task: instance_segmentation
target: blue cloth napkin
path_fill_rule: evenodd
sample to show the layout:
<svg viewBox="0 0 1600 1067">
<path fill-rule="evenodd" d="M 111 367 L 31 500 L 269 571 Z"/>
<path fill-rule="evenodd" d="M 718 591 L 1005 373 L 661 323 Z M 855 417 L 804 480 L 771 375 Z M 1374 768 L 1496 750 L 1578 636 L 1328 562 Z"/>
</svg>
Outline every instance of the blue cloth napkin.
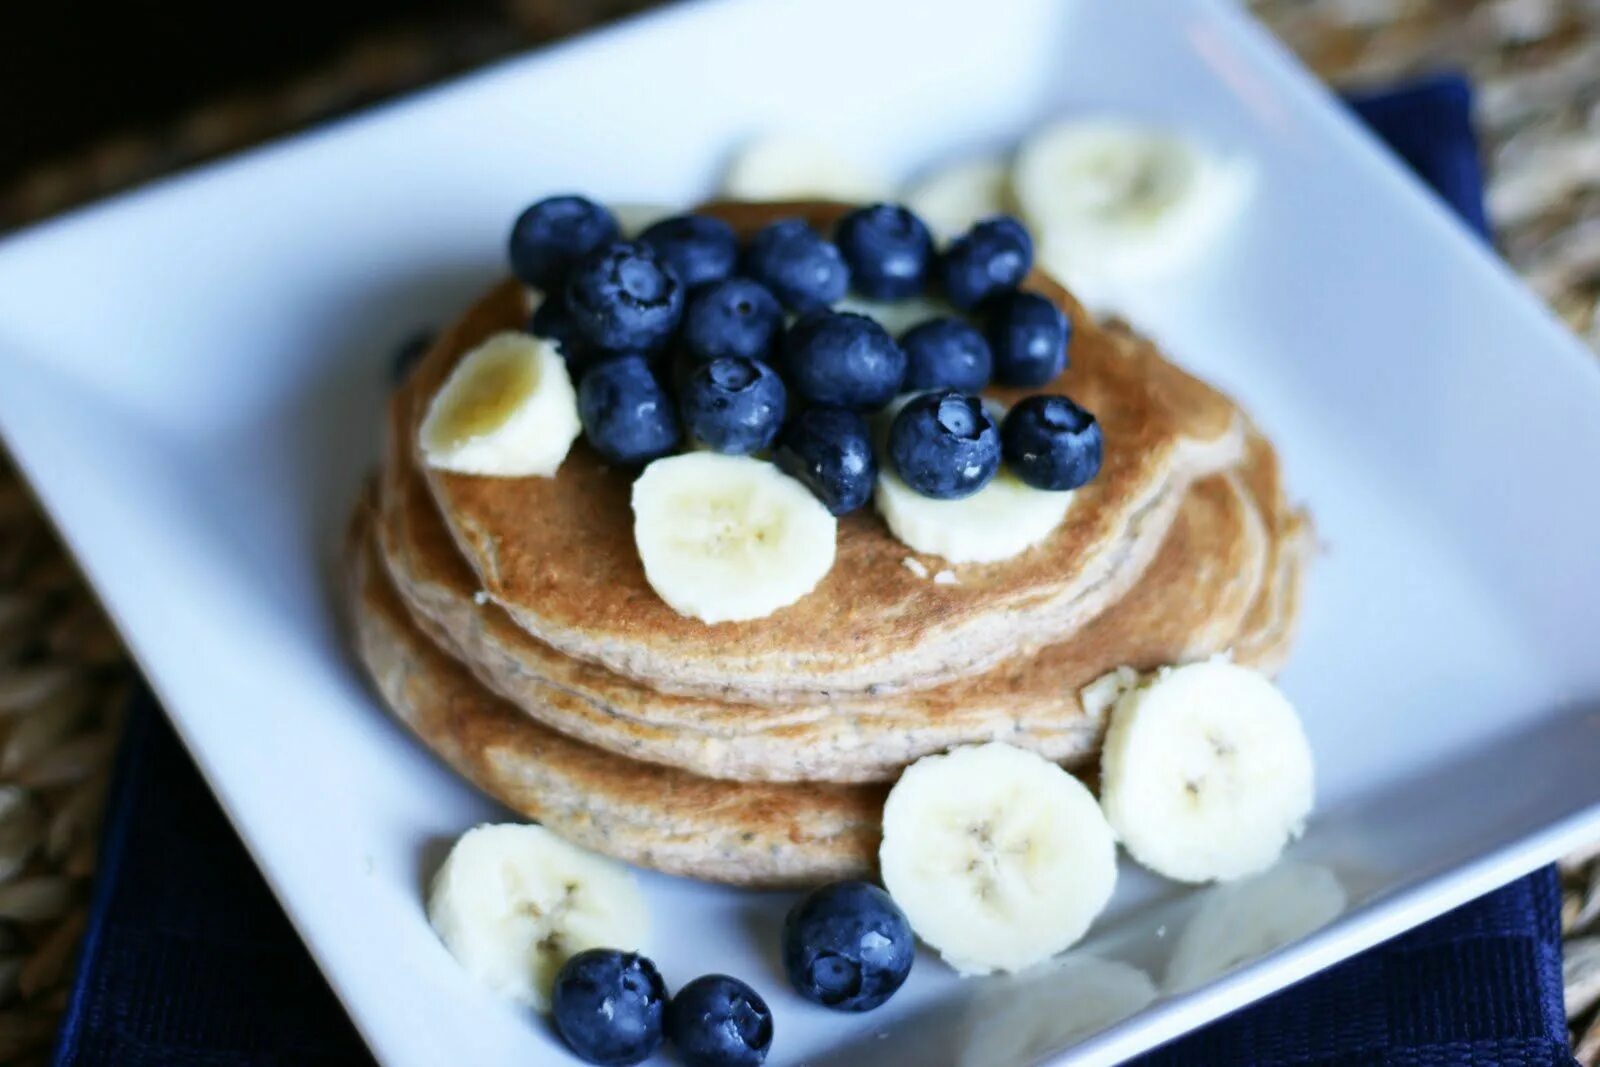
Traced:
<svg viewBox="0 0 1600 1067">
<path fill-rule="evenodd" d="M 298 1065 L 367 1063 L 371 1059 L 152 700 L 143 694 L 134 701 L 112 796 L 91 920 L 56 1055 L 58 1065 Z M 1542 1067 L 1570 1064 L 1562 1004 L 1558 885 L 1554 871 L 1547 868 L 1137 1060 L 1145 1067 L 1367 1067 Z M 1460 77 L 1446 76 L 1350 101 L 1353 109 L 1486 238 L 1477 147 L 1470 123 L 1470 88 Z"/>
<path fill-rule="evenodd" d="M 1471 122 L 1472 91 L 1467 79 L 1455 74 L 1443 74 L 1387 91 L 1353 94 L 1346 101 L 1359 118 L 1409 165 L 1415 174 L 1436 191 L 1470 228 L 1488 241 L 1490 233 L 1484 202 L 1484 180 L 1477 138 Z"/>
</svg>

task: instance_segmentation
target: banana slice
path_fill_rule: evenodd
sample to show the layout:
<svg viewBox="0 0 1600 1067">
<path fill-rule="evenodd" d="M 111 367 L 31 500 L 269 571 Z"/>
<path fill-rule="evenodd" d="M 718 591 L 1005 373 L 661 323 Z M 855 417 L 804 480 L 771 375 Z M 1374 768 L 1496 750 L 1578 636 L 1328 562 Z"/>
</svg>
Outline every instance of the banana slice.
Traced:
<svg viewBox="0 0 1600 1067">
<path fill-rule="evenodd" d="M 896 538 L 917 552 L 940 556 L 953 563 L 987 563 L 1014 557 L 1046 539 L 1061 521 L 1071 503 L 1074 493 L 1037 490 L 1016 478 L 1003 468 L 981 491 L 960 500 L 939 500 L 921 495 L 904 483 L 888 465 L 881 465 L 874 496 L 875 505 Z M 895 415 L 918 393 L 905 393 L 896 397 L 870 420 L 880 455 L 887 453 L 888 430 Z M 1003 419 L 1007 408 L 997 398 L 984 396 L 981 402 L 998 425 Z"/>
<path fill-rule="evenodd" d="M 1157 988 L 1147 973 L 1126 963 L 1074 953 L 1048 966 L 1022 975 L 992 979 L 973 1000 L 969 1009 L 971 1021 L 958 1063 L 964 1067 L 1021 1067 L 1034 1063 L 1147 1007 L 1157 997 Z"/>
<path fill-rule="evenodd" d="M 964 232 L 980 219 L 1010 210 L 1010 177 L 1005 162 L 998 158 L 978 158 L 959 162 L 934 171 L 911 186 L 904 196 L 905 204 L 940 235 L 947 238 Z"/>
<path fill-rule="evenodd" d="M 674 611 L 711 623 L 761 618 L 796 601 L 811 591 L 830 570 L 834 560 L 837 520 L 803 485 L 768 462 L 742 456 L 692 452 L 656 460 L 647 466 L 633 486 L 634 535 L 648 582 Z"/>
<path fill-rule="evenodd" d="M 648 931 L 648 912 L 632 872 L 620 864 L 584 851 L 535 824 L 482 825 L 463 834 L 434 878 L 428 904 L 429 920 L 450 952 L 477 981 L 513 1000 L 544 1010 L 557 972 L 569 956 L 594 947 L 642 950 Z"/>
<path fill-rule="evenodd" d="M 885 801 L 880 865 L 885 887 L 904 911 L 914 931 L 963 975 L 1022 970 L 1065 949 L 1080 939 L 1111 896 L 1117 877 L 1113 835 L 1090 791 L 1060 767 L 1035 754 L 1000 743 L 964 747 L 919 760 L 904 772 Z"/>
<path fill-rule="evenodd" d="M 756 201 L 774 201 L 808 199 L 829 199 L 859 204 L 888 198 L 891 187 L 886 178 L 861 162 L 847 157 L 822 139 L 803 132 L 772 132 L 748 142 L 735 156 L 723 180 L 723 193 L 732 198 Z"/>
<path fill-rule="evenodd" d="M 1238 214 L 1252 187 L 1251 168 L 1239 161 L 1212 154 L 1190 140 L 1157 127 L 1115 119 L 1088 119 L 1060 122 L 1036 132 L 1020 149 L 1011 177 L 1021 211 L 1038 238 L 1038 261 L 1070 287 L 1091 293 L 1113 291 L 1117 285 L 1170 272 L 1191 263 Z"/>
<path fill-rule="evenodd" d="M 895 472 L 881 468 L 875 488 L 875 505 L 896 538 L 917 552 L 939 556 L 953 563 L 987 563 L 1011 558 L 1044 541 L 1061 522 L 1075 494 L 1034 489 L 1003 468 L 988 485 L 969 497 L 956 500 L 941 500 L 923 496 L 904 483 Z"/>
<path fill-rule="evenodd" d="M 1250 961 L 1301 938 L 1328 924 L 1347 908 L 1346 891 L 1331 871 L 1322 866 L 1285 861 L 1254 877 L 1212 887 L 1204 892 L 1198 907 L 1178 937 L 1164 977 L 1168 992 L 1179 993 L 1191 990 Z"/>
<path fill-rule="evenodd" d="M 461 360 L 434 398 L 420 428 L 421 451 L 427 463 L 436 468 L 469 474 L 509 477 L 554 476 L 581 429 L 575 393 L 564 361 L 551 342 L 522 333 L 505 332 L 490 337 Z"/>
<path fill-rule="evenodd" d="M 1067 232 L 1035 228 L 1035 252 L 1037 265 L 1063 286 L 1094 315 L 1103 316 L 1122 313 L 1128 306 L 1128 291 L 1138 283 L 1129 282 L 1105 259 L 1097 257 L 1092 243 L 1078 241 L 1075 235 Z"/>
<path fill-rule="evenodd" d="M 952 306 L 942 301 L 920 296 L 897 301 L 880 301 L 863 299 L 852 295 L 846 297 L 834 306 L 835 311 L 858 313 L 873 318 L 892 336 L 898 339 L 906 330 L 929 319 L 960 314 Z"/>
<path fill-rule="evenodd" d="M 1134 859 L 1158 873 L 1183 882 L 1200 882 L 1241 877 L 1270 867 L 1288 842 L 1300 834 L 1313 803 L 1313 767 L 1310 749 L 1295 710 L 1277 688 L 1261 674 L 1219 659 L 1158 671 L 1153 678 L 1124 695 L 1114 708 L 1102 755 L 1102 804 L 1112 826 Z"/>
</svg>

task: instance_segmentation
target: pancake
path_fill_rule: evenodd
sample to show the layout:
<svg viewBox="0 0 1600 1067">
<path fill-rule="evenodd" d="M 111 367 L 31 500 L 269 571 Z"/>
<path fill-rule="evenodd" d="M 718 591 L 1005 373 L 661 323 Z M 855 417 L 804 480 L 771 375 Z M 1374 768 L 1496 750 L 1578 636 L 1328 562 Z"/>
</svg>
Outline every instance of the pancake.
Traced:
<svg viewBox="0 0 1600 1067">
<path fill-rule="evenodd" d="M 465 668 L 430 643 L 408 615 L 378 561 L 370 536 L 370 516 L 364 508 L 353 525 L 347 569 L 349 603 L 357 651 L 384 702 L 419 738 L 457 772 L 512 809 L 582 847 L 665 872 L 741 886 L 802 886 L 838 878 L 869 875 L 874 868 L 884 787 L 873 786 L 743 784 L 717 781 L 628 759 L 582 743 L 543 726 L 484 689 Z"/>
<path fill-rule="evenodd" d="M 1240 662 L 1250 664 L 1267 673 L 1276 673 L 1286 660 L 1294 638 L 1305 572 L 1315 547 L 1314 528 L 1306 512 L 1289 506 L 1282 482 L 1279 460 L 1268 440 L 1252 430 L 1247 439 L 1246 461 L 1241 470 L 1247 489 L 1262 506 L 1267 521 L 1270 547 L 1266 564 L 1269 576 L 1262 597 L 1253 605 L 1230 652 Z"/>
<path fill-rule="evenodd" d="M 806 886 L 838 878 L 869 876 L 874 871 L 885 785 L 728 783 L 627 759 L 545 727 L 484 688 L 464 667 L 429 641 L 404 606 L 377 557 L 371 505 L 358 508 L 347 550 L 346 591 L 356 649 L 381 699 L 406 726 L 456 772 L 515 811 L 583 847 L 663 872 L 734 885 L 763 888 Z"/>
<path fill-rule="evenodd" d="M 597 663 L 659 691 L 769 703 L 814 703 L 818 698 L 922 688 L 982 670 L 1024 649 L 1064 640 L 1127 591 L 1155 555 L 1190 483 L 1237 463 L 1243 448 L 1243 418 L 1227 398 L 1165 361 L 1153 345 L 1136 336 L 1103 329 L 1061 288 L 1037 273 L 1026 284 L 1058 301 L 1073 322 L 1072 366 L 1044 391 L 1064 391 L 1096 413 L 1106 431 L 1105 465 L 1096 480 L 1077 492 L 1064 520 L 1046 542 L 1006 562 L 953 566 L 959 583 L 943 585 L 918 579 L 901 564 L 911 553 L 870 510 L 840 520 L 835 566 L 814 591 L 796 603 L 759 620 L 711 625 L 674 613 L 647 584 L 632 536 L 629 478 L 578 442 L 554 478 L 498 479 L 427 470 L 428 484 L 452 535 L 485 590 L 524 630 L 571 656 Z M 494 289 L 438 341 L 416 368 L 405 387 L 428 399 L 461 357 L 490 333 L 523 325 L 526 305 L 520 288 L 509 281 Z M 765 220 L 800 213 L 824 224 L 844 209 L 827 205 L 717 205 L 714 210 L 746 233 Z M 994 390 L 1008 404 L 1023 393 Z"/>
<path fill-rule="evenodd" d="M 380 540 L 391 577 L 420 625 L 492 689 L 547 725 L 610 750 L 714 777 L 748 780 L 886 781 L 919 756 L 962 743 L 1001 739 L 1073 766 L 1097 752 L 1102 723 L 1085 714 L 1077 693 L 1082 686 L 1120 665 L 1141 669 L 1202 658 L 1259 635 L 1244 630 L 1248 614 L 1264 626 L 1273 620 L 1260 606 L 1282 596 L 1263 588 L 1272 551 L 1267 523 L 1241 472 L 1210 476 L 1191 489 L 1155 560 L 1132 590 L 1070 641 L 1008 660 L 984 673 L 930 689 L 872 698 L 767 706 L 661 694 L 595 665 L 573 659 L 526 633 L 497 605 L 478 596 L 474 575 L 456 550 L 406 449 L 392 440 L 381 492 Z M 408 421 L 404 395 L 397 395 L 392 418 L 400 428 Z M 552 703 L 552 689 L 582 700 Z"/>
</svg>

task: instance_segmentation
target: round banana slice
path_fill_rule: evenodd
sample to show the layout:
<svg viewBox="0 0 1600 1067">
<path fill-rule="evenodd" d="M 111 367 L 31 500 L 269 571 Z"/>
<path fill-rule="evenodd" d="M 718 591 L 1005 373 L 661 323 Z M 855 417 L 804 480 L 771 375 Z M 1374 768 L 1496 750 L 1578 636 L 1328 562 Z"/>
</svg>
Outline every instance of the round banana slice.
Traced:
<svg viewBox="0 0 1600 1067">
<path fill-rule="evenodd" d="M 736 154 L 723 180 L 723 193 L 730 198 L 757 201 L 828 199 L 852 203 L 864 203 L 888 198 L 891 186 L 885 177 L 859 161 L 847 157 L 826 141 L 803 132 L 773 132 L 748 142 Z"/>
<path fill-rule="evenodd" d="M 1072 233 L 1035 228 L 1035 254 L 1038 265 L 1063 286 L 1095 316 L 1104 316 L 1123 313 L 1128 306 L 1128 292 L 1137 282 L 1130 283 L 1105 259 L 1095 256 L 1092 243 L 1080 243 Z"/>
<path fill-rule="evenodd" d="M 1111 831 L 1089 790 L 1060 767 L 1035 754 L 1000 743 L 988 743 L 921 759 L 904 772 L 885 801 L 880 865 L 885 886 L 906 915 L 914 931 L 962 975 L 1021 970 L 1062 951 L 1080 939 L 1109 900 L 1116 882 L 1115 846 Z"/>
<path fill-rule="evenodd" d="M 433 880 L 428 905 L 429 920 L 450 952 L 475 980 L 509 998 L 545 1011 L 556 973 L 569 957 L 590 948 L 643 949 L 649 926 L 646 905 L 630 869 L 585 851 L 534 824 L 481 825 L 462 835 Z"/>
<path fill-rule="evenodd" d="M 1000 158 L 979 158 L 962 161 L 936 170 L 912 185 L 904 197 L 906 205 L 940 235 L 947 238 L 963 233 L 981 219 L 1010 210 L 1010 181 L 1007 165 Z"/>
<path fill-rule="evenodd" d="M 1120 282 L 1163 274 L 1188 264 L 1238 215 L 1251 187 L 1249 167 L 1206 151 L 1194 142 L 1163 129 L 1129 121 L 1100 118 L 1060 122 L 1036 132 L 1020 149 L 1011 177 L 1019 207 L 1038 239 L 1038 261 L 1070 287 L 1098 291 Z"/>
<path fill-rule="evenodd" d="M 885 466 L 881 467 L 875 489 L 875 505 L 896 538 L 917 552 L 939 556 L 953 563 L 987 563 L 1011 558 L 1044 541 L 1061 522 L 1075 494 L 1031 488 L 1004 468 L 979 492 L 958 500 L 941 500 L 921 495 Z"/>
<path fill-rule="evenodd" d="M 435 396 L 419 430 L 421 451 L 429 466 L 460 473 L 503 477 L 554 476 L 581 429 L 574 390 L 563 359 L 550 342 L 524 333 L 504 332 L 490 337 L 462 359 Z"/>
<path fill-rule="evenodd" d="M 634 535 L 648 582 L 674 611 L 711 623 L 762 618 L 808 594 L 832 568 L 838 520 L 800 483 L 763 460 L 706 452 L 690 452 L 653 461 L 633 485 Z"/>
<path fill-rule="evenodd" d="M 1342 913 L 1348 904 L 1345 890 L 1333 873 L 1323 866 L 1284 861 L 1257 876 L 1205 889 L 1197 908 L 1180 933 L 1165 972 L 1165 984 L 1168 992 L 1179 993 L 1191 990 L 1242 965 L 1320 929 Z"/>
<path fill-rule="evenodd" d="M 1266 869 L 1302 830 L 1313 803 L 1313 766 L 1310 748 L 1292 705 L 1267 678 L 1249 669 L 1218 659 L 1159 671 L 1150 680 L 1125 694 L 1114 708 L 1102 755 L 1102 804 L 1109 821 L 1133 858 L 1156 872 L 1178 881 L 1199 882 L 1237 878 Z"/>
</svg>

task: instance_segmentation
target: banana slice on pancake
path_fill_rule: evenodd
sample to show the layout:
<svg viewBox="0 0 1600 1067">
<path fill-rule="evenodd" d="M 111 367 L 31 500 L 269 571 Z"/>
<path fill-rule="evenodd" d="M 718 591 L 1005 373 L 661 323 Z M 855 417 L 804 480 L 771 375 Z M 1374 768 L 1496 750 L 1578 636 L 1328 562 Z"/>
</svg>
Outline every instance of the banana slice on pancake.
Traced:
<svg viewBox="0 0 1600 1067">
<path fill-rule="evenodd" d="M 1264 870 L 1277 860 L 1284 847 L 1301 833 L 1312 806 L 1314 773 L 1310 748 L 1293 706 L 1265 676 L 1244 667 L 1216 659 L 1163 670 L 1121 697 L 1113 711 L 1103 751 L 1101 801 L 1110 824 L 1133 858 L 1158 873 L 1181 882 L 1201 882 L 1238 878 Z"/>
<path fill-rule="evenodd" d="M 761 618 L 807 595 L 833 567 L 838 522 L 806 487 L 765 460 L 700 451 L 654 460 L 633 484 L 634 537 L 648 582 L 669 606 L 680 613 L 710 623 Z"/>
<path fill-rule="evenodd" d="M 1224 227 L 1237 216 L 1251 189 L 1251 168 L 1206 149 L 1194 141 L 1156 126 L 1119 119 L 1093 118 L 1059 122 L 1037 131 L 1021 146 L 1011 176 L 1016 199 L 1026 222 L 1035 230 L 1039 263 L 1075 291 L 1114 292 L 1118 285 L 1162 275 L 1194 261 Z"/>
<path fill-rule="evenodd" d="M 723 194 L 731 198 L 755 201 L 828 199 L 851 203 L 863 203 L 886 199 L 892 187 L 886 178 L 863 162 L 850 158 L 824 139 L 799 131 L 775 131 L 750 140 L 736 153 L 723 181 Z"/>
<path fill-rule="evenodd" d="M 1011 558 L 1044 541 L 1061 522 L 1073 500 L 1074 493 L 1040 490 L 1027 485 L 1003 467 L 985 487 L 965 499 L 945 500 L 924 496 L 902 481 L 887 461 L 881 464 L 874 492 L 874 505 L 894 536 L 916 552 L 937 556 L 953 563 L 989 563 Z M 887 455 L 887 434 L 896 414 L 917 393 L 907 393 L 896 397 L 871 419 L 879 455 Z M 983 404 L 997 424 L 1004 419 L 1005 407 L 993 397 L 982 397 Z"/>
<path fill-rule="evenodd" d="M 881 469 L 875 491 L 875 505 L 896 538 L 915 551 L 939 556 L 953 563 L 989 563 L 1014 557 L 1046 539 L 1064 518 L 1074 493 L 1045 491 L 1030 487 L 1003 468 L 987 486 L 967 498 L 946 501 L 924 496 L 906 484 L 891 470 Z"/>
<path fill-rule="evenodd" d="M 1117 873 L 1113 834 L 1092 795 L 1077 779 L 1041 756 L 1001 743 L 963 747 L 918 761 L 905 771 L 885 801 L 880 865 L 884 884 L 905 913 L 914 931 L 962 974 L 1019 971 L 1062 951 L 1080 939 L 1111 897 Z"/>
<path fill-rule="evenodd" d="M 623 865 L 577 848 L 539 825 L 503 824 L 474 827 L 458 840 L 432 882 L 428 905 L 429 919 L 447 948 L 476 981 L 509 998 L 545 1011 L 556 973 L 569 957 L 590 948 L 643 949 L 649 926 L 646 905 L 632 873 Z"/>
<path fill-rule="evenodd" d="M 939 234 L 948 237 L 963 233 L 980 219 L 1011 210 L 1010 179 L 1007 164 L 1000 158 L 975 158 L 939 168 L 913 184 L 904 195 L 905 204 Z"/>
<path fill-rule="evenodd" d="M 490 337 L 462 359 L 436 394 L 420 427 L 421 452 L 429 466 L 458 473 L 505 477 L 553 476 L 581 430 L 574 389 L 564 361 L 552 342 L 510 330 Z"/>
</svg>

